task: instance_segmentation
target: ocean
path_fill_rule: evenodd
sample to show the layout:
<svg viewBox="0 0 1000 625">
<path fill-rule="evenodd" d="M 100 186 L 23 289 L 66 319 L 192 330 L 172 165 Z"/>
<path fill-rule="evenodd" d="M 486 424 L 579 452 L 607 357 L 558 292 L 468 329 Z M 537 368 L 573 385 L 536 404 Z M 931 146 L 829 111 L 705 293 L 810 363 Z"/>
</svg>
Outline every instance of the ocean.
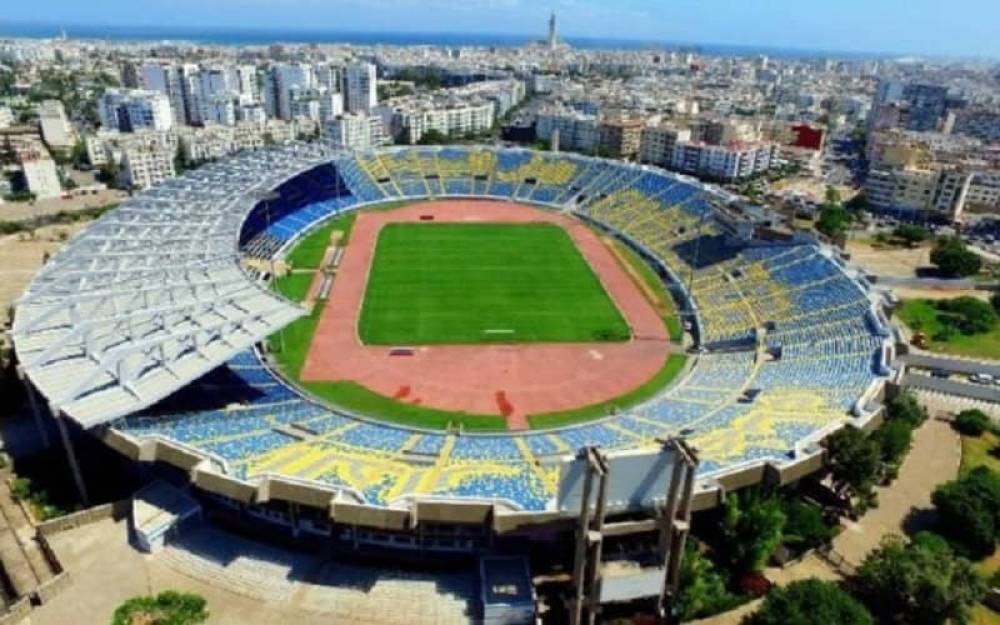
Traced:
<svg viewBox="0 0 1000 625">
<path fill-rule="evenodd" d="M 517 47 L 539 38 L 526 35 L 469 33 L 368 32 L 325 30 L 241 29 L 178 27 L 132 26 L 64 25 L 0 21 L 0 37 L 48 38 L 57 37 L 63 29 L 70 38 L 160 42 L 168 41 L 240 46 L 265 45 L 276 43 L 341 43 L 359 45 L 428 45 L 453 47 L 470 46 Z M 776 58 L 799 59 L 848 59 L 885 58 L 893 55 L 716 44 L 696 44 L 665 41 L 647 41 L 607 38 L 565 37 L 564 41 L 574 48 L 589 49 L 639 50 L 648 49 L 685 51 L 714 56 L 750 56 L 765 55 Z"/>
</svg>

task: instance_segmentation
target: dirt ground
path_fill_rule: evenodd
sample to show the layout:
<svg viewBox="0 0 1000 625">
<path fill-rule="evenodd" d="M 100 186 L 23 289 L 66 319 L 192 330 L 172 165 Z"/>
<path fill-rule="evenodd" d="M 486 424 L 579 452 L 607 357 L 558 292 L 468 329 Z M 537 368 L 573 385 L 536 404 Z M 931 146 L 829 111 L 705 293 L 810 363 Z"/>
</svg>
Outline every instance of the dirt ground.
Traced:
<svg viewBox="0 0 1000 625">
<path fill-rule="evenodd" d="M 894 247 L 876 248 L 865 242 L 849 241 L 847 245 L 847 251 L 851 256 L 851 262 L 873 274 L 905 278 L 916 277 L 916 269 L 931 266 L 930 257 L 931 246 L 923 246 L 915 248 L 900 248 Z"/>
<path fill-rule="evenodd" d="M 86 224 L 82 222 L 68 225 L 58 225 L 42 227 L 31 233 L 22 233 L 6 236 L 0 236 L 0 328 L 6 328 L 10 322 L 8 315 L 9 306 L 22 295 L 30 280 L 42 265 L 45 253 L 51 254 L 61 248 L 64 242 L 80 231 Z"/>
<path fill-rule="evenodd" d="M 74 211 L 116 204 L 122 200 L 123 193 L 116 190 L 104 190 L 94 194 L 90 194 L 75 196 L 66 199 L 60 198 L 41 199 L 31 203 L 25 202 L 12 202 L 0 203 L 0 221 L 20 221 L 46 215 L 50 215 L 65 211 Z"/>
</svg>

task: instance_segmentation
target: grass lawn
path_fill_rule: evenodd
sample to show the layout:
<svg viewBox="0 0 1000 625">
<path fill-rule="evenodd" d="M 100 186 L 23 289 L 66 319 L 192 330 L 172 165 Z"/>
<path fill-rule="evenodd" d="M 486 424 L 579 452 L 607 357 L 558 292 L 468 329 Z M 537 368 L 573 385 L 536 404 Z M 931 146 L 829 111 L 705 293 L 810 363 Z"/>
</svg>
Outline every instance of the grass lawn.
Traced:
<svg viewBox="0 0 1000 625">
<path fill-rule="evenodd" d="M 1000 352 L 1000 324 L 988 333 L 971 335 L 956 334 L 946 341 L 938 341 L 933 338 L 941 329 L 942 325 L 938 318 L 938 311 L 930 300 L 916 299 L 904 301 L 898 312 L 898 316 L 911 330 L 924 332 L 928 339 L 928 350 L 952 354 L 995 359 Z"/>
<path fill-rule="evenodd" d="M 306 273 L 292 273 L 276 279 L 272 283 L 272 289 L 276 291 L 284 297 L 295 302 L 301 302 L 305 299 L 314 276 L 313 272 Z"/>
<path fill-rule="evenodd" d="M 1000 472 L 1000 440 L 995 433 L 987 431 L 978 437 L 961 436 L 962 453 L 959 473 L 962 477 L 978 466 L 986 466 L 995 472 Z M 994 450 L 999 450 L 996 456 Z"/>
<path fill-rule="evenodd" d="M 397 223 L 385 225 L 379 236 L 359 322 L 359 335 L 365 344 L 390 345 L 620 341 L 629 340 L 629 327 L 591 268 L 562 228 L 548 224 L 425 224 Z"/>
<path fill-rule="evenodd" d="M 314 382 L 301 384 L 305 389 L 315 396 L 347 411 L 392 422 L 431 429 L 446 429 L 450 425 L 462 425 L 466 431 L 506 431 L 506 420 L 500 415 L 478 415 L 437 410 L 397 401 L 374 392 L 354 382 L 341 381 L 339 382 Z"/>
<path fill-rule="evenodd" d="M 623 410 L 636 405 L 650 399 L 670 383 L 683 370 L 686 360 L 686 355 L 674 353 L 669 356 L 662 367 L 653 378 L 631 392 L 608 401 L 572 410 L 527 416 L 530 426 L 535 429 L 560 427 L 587 420 L 605 416 L 616 410 Z"/>
<path fill-rule="evenodd" d="M 612 244 L 617 251 L 620 258 L 624 258 L 632 269 L 640 276 L 650 291 L 654 294 L 656 299 L 654 306 L 666 324 L 671 341 L 676 344 L 681 344 L 683 340 L 683 327 L 676 313 L 676 307 L 670 294 L 663 281 L 648 263 L 641 258 L 632 248 L 618 240 L 612 240 Z"/>
<path fill-rule="evenodd" d="M 357 214 L 353 211 L 323 223 L 300 240 L 286 258 L 293 269 L 319 269 L 325 251 L 329 244 L 332 232 L 336 230 L 341 231 L 341 243 L 346 243 Z"/>
</svg>

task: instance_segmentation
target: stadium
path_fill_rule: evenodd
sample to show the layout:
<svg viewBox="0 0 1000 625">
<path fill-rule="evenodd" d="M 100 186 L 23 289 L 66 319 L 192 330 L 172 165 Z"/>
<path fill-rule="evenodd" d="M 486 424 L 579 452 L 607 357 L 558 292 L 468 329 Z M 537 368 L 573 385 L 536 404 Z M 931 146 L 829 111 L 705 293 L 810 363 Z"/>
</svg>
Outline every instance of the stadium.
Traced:
<svg viewBox="0 0 1000 625">
<path fill-rule="evenodd" d="M 186 477 L 202 501 L 297 535 L 376 547 L 474 553 L 499 537 L 573 526 L 580 514 L 580 483 L 587 450 L 599 450 L 630 487 L 612 481 L 603 515 L 634 515 L 670 504 L 668 470 L 682 448 L 694 454 L 684 513 L 714 507 L 725 492 L 763 481 L 789 483 L 822 467 L 821 440 L 846 424 L 865 426 L 880 415 L 886 383 L 894 380 L 892 329 L 871 286 L 832 249 L 810 236 L 776 229 L 765 211 L 743 205 L 719 189 L 650 167 L 583 156 L 487 146 L 403 147 L 348 153 L 317 144 L 291 144 L 204 166 L 129 200 L 80 234 L 49 261 L 17 305 L 13 336 L 22 373 L 60 424 L 88 431 L 137 464 L 162 466 Z M 655 286 L 670 296 L 657 302 Z"/>
</svg>

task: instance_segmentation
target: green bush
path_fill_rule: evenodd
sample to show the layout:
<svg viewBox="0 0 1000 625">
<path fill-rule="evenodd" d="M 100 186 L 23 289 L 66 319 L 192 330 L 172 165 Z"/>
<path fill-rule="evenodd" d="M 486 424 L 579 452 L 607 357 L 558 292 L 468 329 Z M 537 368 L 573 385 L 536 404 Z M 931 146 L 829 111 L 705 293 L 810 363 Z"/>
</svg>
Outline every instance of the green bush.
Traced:
<svg viewBox="0 0 1000 625">
<path fill-rule="evenodd" d="M 24 501 L 30 498 L 32 491 L 32 486 L 30 478 L 20 477 L 12 480 L 11 485 L 11 494 L 15 499 Z"/>
<path fill-rule="evenodd" d="M 833 537 L 833 530 L 825 521 L 822 511 L 818 506 L 796 499 L 785 500 L 783 507 L 783 512 L 785 516 L 785 524 L 783 530 L 783 544 L 803 550 L 818 547 L 826 543 Z"/>
<path fill-rule="evenodd" d="M 684 558 L 681 565 L 677 606 L 678 613 L 683 621 L 704 618 L 730 610 L 742 602 L 742 598 L 730 592 L 727 588 L 727 582 L 723 574 L 718 571 L 713 562 L 698 550 L 692 541 L 687 541 Z"/>
<path fill-rule="evenodd" d="M 922 242 L 928 239 L 930 234 L 928 230 L 920 225 L 910 224 L 903 224 L 896 228 L 894 232 L 895 236 L 903 240 L 909 246 Z"/>
<path fill-rule="evenodd" d="M 985 333 L 991 331 L 998 322 L 998 315 L 990 304 L 969 296 L 963 296 L 955 298 L 937 301 L 936 306 L 940 313 L 937 317 L 942 324 L 966 335 L 971 335 Z"/>
<path fill-rule="evenodd" d="M 963 435 L 976 437 L 980 436 L 991 427 L 991 421 L 988 415 L 977 409 L 971 409 L 960 412 L 955 418 L 953 424 L 954 428 Z"/>
<path fill-rule="evenodd" d="M 132 625 L 139 623 L 154 625 L 197 625 L 206 621 L 209 615 L 206 609 L 206 601 L 197 595 L 172 591 L 165 591 L 155 596 L 145 596 L 129 599 L 115 610 L 110 625 Z"/>
<path fill-rule="evenodd" d="M 936 508 L 943 527 L 948 528 L 956 540 L 969 548 L 972 553 L 982 556 L 992 553 L 1000 536 L 1000 476 L 987 467 L 980 466 L 958 480 L 941 485 L 933 492 L 932 501 Z"/>
<path fill-rule="evenodd" d="M 784 588 L 777 588 L 768 594 L 760 608 L 749 620 L 750 625 L 871 625 L 874 621 L 865 606 L 835 584 L 815 579 L 808 579 L 793 582 Z"/>
</svg>

